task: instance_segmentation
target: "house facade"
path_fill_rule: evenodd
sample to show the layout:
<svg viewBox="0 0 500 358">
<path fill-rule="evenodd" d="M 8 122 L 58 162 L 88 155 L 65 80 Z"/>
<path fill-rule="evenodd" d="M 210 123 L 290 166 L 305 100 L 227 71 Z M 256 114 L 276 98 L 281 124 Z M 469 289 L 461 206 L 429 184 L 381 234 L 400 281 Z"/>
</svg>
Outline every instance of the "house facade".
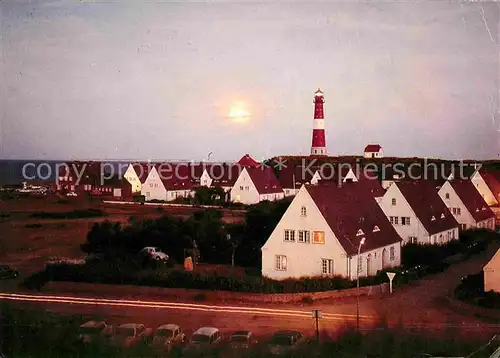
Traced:
<svg viewBox="0 0 500 358">
<path fill-rule="evenodd" d="M 495 254 L 491 260 L 485 265 L 483 269 L 484 277 L 484 291 L 487 292 L 492 291 L 500 293 L 500 248 Z"/>
<path fill-rule="evenodd" d="M 269 167 L 244 167 L 230 192 L 231 201 L 248 205 L 255 204 L 265 200 L 274 201 L 284 199 L 284 193 L 282 188 L 274 173 L 273 169 Z"/>
<path fill-rule="evenodd" d="M 145 198 L 146 201 L 156 200 L 167 201 L 171 201 L 179 198 L 192 196 L 194 187 L 189 165 L 182 163 L 175 164 L 167 163 L 163 163 L 154 166 L 150 171 L 146 180 L 142 186 L 141 193 Z"/>
<path fill-rule="evenodd" d="M 149 172 L 154 165 L 153 163 L 130 163 L 127 168 L 123 175 L 123 176 L 131 185 L 133 194 L 141 193 L 143 183 L 145 182 L 148 176 Z"/>
<path fill-rule="evenodd" d="M 406 181 L 396 182 L 388 188 L 385 194 L 379 202 L 381 208 L 391 223 L 403 240 L 403 245 L 410 243 L 423 244 L 442 244 L 459 238 L 459 231 L 457 222 L 444 203 L 441 199 L 433 183 L 423 180 L 404 180 Z"/>
<path fill-rule="evenodd" d="M 383 152 L 382 147 L 378 144 L 370 144 L 366 146 L 364 150 L 364 157 L 367 158 L 383 158 Z"/>
<path fill-rule="evenodd" d="M 461 230 L 466 230 L 472 228 L 485 228 L 495 230 L 495 215 L 481 195 L 475 188 L 473 183 L 469 180 L 452 180 L 446 182 L 439 191 L 438 194 L 459 224 Z"/>
<path fill-rule="evenodd" d="M 341 187 L 330 184 L 302 186 L 262 249 L 262 275 L 274 279 L 279 279 L 321 276 L 340 276 L 351 279 L 356 278 L 358 269 L 360 276 L 374 275 L 380 270 L 401 265 L 401 239 L 371 195 L 357 183 L 349 183 Z M 357 251 L 363 237 L 366 241 L 361 247 L 361 253 L 358 258 Z"/>
</svg>

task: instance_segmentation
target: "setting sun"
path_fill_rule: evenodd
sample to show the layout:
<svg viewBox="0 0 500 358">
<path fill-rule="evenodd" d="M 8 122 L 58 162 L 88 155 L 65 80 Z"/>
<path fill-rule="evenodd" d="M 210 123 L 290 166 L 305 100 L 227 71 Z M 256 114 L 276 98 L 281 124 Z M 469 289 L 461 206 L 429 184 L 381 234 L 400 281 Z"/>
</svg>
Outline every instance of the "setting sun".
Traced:
<svg viewBox="0 0 500 358">
<path fill-rule="evenodd" d="M 234 122 L 238 123 L 242 123 L 247 122 L 250 118 L 251 114 L 250 113 L 246 108 L 245 104 L 242 102 L 235 102 L 230 108 L 228 116 Z"/>
</svg>

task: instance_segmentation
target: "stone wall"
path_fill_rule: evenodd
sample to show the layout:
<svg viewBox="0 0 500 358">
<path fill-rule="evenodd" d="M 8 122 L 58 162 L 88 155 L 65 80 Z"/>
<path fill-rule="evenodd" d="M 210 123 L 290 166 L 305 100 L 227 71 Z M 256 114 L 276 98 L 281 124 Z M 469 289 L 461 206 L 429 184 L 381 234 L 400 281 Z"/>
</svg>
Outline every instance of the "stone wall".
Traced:
<svg viewBox="0 0 500 358">
<path fill-rule="evenodd" d="M 194 290 L 174 288 L 166 288 L 143 286 L 112 285 L 66 282 L 49 282 L 43 287 L 43 292 L 47 293 L 70 294 L 76 294 L 85 295 L 91 293 L 97 296 L 106 296 L 119 297 L 123 299 L 130 299 L 142 296 L 146 296 L 150 299 L 159 300 L 164 299 L 173 300 L 177 299 L 192 300 L 202 297 L 206 300 L 214 302 L 241 302 L 264 303 L 297 303 L 312 300 L 340 299 L 348 297 L 356 297 L 357 293 L 357 288 L 321 292 L 299 293 L 269 294 L 200 290 Z M 386 283 L 380 285 L 360 287 L 359 292 L 360 296 L 370 296 L 379 295 L 389 291 L 389 285 Z"/>
</svg>

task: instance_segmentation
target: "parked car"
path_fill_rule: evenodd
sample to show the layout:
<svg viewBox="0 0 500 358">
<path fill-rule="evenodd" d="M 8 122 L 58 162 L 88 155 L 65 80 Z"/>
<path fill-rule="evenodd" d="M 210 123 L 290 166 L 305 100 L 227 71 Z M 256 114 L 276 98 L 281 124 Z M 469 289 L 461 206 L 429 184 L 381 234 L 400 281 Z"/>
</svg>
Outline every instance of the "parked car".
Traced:
<svg viewBox="0 0 500 358">
<path fill-rule="evenodd" d="M 105 322 L 99 321 L 88 321 L 80 326 L 78 332 L 78 340 L 83 343 L 91 343 L 97 341 L 95 340 L 110 338 L 112 331 L 112 326 L 107 325 Z"/>
<path fill-rule="evenodd" d="M 155 247 L 145 247 L 141 250 L 141 254 L 142 254 L 154 260 L 161 261 L 167 261 L 169 258 L 169 256 L 161 251 L 159 248 Z"/>
<path fill-rule="evenodd" d="M 286 355 L 295 350 L 301 347 L 307 343 L 307 339 L 301 332 L 288 330 L 280 331 L 274 333 L 269 344 L 269 353 L 272 355 Z"/>
<path fill-rule="evenodd" d="M 206 353 L 208 350 L 214 349 L 218 347 L 222 341 L 222 335 L 218 328 L 211 327 L 203 327 L 194 332 L 188 344 L 183 351 L 183 356 L 188 356 Z"/>
<path fill-rule="evenodd" d="M 19 272 L 11 267 L 7 265 L 0 265 L 0 279 L 9 279 L 17 277 L 19 274 Z"/>
<path fill-rule="evenodd" d="M 111 340 L 111 344 L 116 347 L 129 348 L 135 346 L 140 343 L 145 343 L 150 338 L 152 334 L 152 328 L 146 328 L 143 324 L 131 323 L 123 324 L 117 327 L 113 335 Z"/>
<path fill-rule="evenodd" d="M 152 346 L 155 348 L 165 349 L 168 351 L 172 350 L 173 347 L 178 347 L 185 342 L 185 335 L 182 331 L 181 327 L 177 325 L 173 324 L 164 324 L 166 325 L 159 326 L 156 331 L 151 342 Z"/>
<path fill-rule="evenodd" d="M 257 343 L 257 342 L 254 338 L 252 332 L 248 331 L 235 331 L 231 336 L 229 340 L 229 346 L 233 349 L 237 350 L 242 349 L 247 349 Z"/>
</svg>

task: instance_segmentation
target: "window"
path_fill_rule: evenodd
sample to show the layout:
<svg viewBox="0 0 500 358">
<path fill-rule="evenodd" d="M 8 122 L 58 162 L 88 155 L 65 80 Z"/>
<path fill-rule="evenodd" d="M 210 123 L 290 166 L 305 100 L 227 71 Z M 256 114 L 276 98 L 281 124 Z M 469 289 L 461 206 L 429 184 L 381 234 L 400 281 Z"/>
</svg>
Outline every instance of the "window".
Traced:
<svg viewBox="0 0 500 358">
<path fill-rule="evenodd" d="M 392 198 L 392 204 L 393 206 L 396 205 L 396 199 L 394 198 Z"/>
<path fill-rule="evenodd" d="M 284 241 L 293 242 L 295 242 L 295 230 L 285 230 L 284 233 Z"/>
<path fill-rule="evenodd" d="M 310 232 L 308 231 L 299 230 L 298 233 L 298 242 L 306 243 L 310 243 Z"/>
<path fill-rule="evenodd" d="M 388 218 L 390 219 L 390 223 L 393 224 L 394 224 L 394 218 L 395 217 L 391 216 Z"/>
<path fill-rule="evenodd" d="M 410 217 L 401 217 L 401 224 L 404 225 L 410 225 Z"/>
<path fill-rule="evenodd" d="M 455 216 L 457 213 L 457 209 L 456 208 L 452 208 L 452 212 Z"/>
<path fill-rule="evenodd" d="M 287 269 L 287 257 L 283 255 L 276 255 L 276 258 L 275 267 L 277 271 L 286 271 Z"/>
<path fill-rule="evenodd" d="M 455 230 L 452 230 L 451 233 L 451 238 L 454 239 L 455 239 Z"/>
<path fill-rule="evenodd" d="M 390 250 L 390 260 L 393 261 L 395 260 L 395 251 L 394 247 L 391 247 Z"/>
<path fill-rule="evenodd" d="M 301 209 L 301 215 L 302 217 L 306 217 L 307 215 L 307 210 L 305 206 L 302 206 Z"/>
<path fill-rule="evenodd" d="M 324 244 L 325 242 L 325 233 L 321 231 L 315 231 L 313 235 L 313 243 L 316 244 Z"/>
<path fill-rule="evenodd" d="M 450 241 L 451 239 L 451 232 L 447 232 L 447 241 Z"/>
<path fill-rule="evenodd" d="M 245 187 L 241 186 L 238 188 L 242 191 L 245 189 L 243 188 Z"/>
<path fill-rule="evenodd" d="M 443 243 L 443 236 L 441 233 L 439 236 L 438 242 L 439 244 Z"/>
<path fill-rule="evenodd" d="M 409 243 L 412 244 L 416 244 L 418 241 L 417 237 L 411 236 L 408 239 Z"/>
<path fill-rule="evenodd" d="M 394 224 L 397 225 L 398 225 L 398 222 L 399 218 L 398 217 L 394 217 Z"/>
<path fill-rule="evenodd" d="M 364 232 L 360 229 L 359 229 L 356 235 L 356 236 L 360 236 L 364 235 Z"/>
<path fill-rule="evenodd" d="M 380 231 L 379 227 L 375 225 L 373 229 L 373 232 L 377 232 Z"/>
<path fill-rule="evenodd" d="M 245 190 L 248 191 L 249 191 L 249 186 L 245 186 Z"/>
<path fill-rule="evenodd" d="M 433 215 L 431 218 L 431 221 L 435 221 L 435 217 Z"/>
<path fill-rule="evenodd" d="M 322 272 L 323 274 L 332 275 L 333 273 L 333 260 L 329 259 L 322 259 Z"/>
<path fill-rule="evenodd" d="M 441 214 L 441 219 L 444 219 L 445 217 L 444 213 Z"/>
<path fill-rule="evenodd" d="M 450 197 L 449 193 L 446 193 L 445 196 L 446 199 L 449 199 Z"/>
<path fill-rule="evenodd" d="M 457 215 L 461 215 L 461 209 L 459 208 L 457 208 Z"/>
</svg>

